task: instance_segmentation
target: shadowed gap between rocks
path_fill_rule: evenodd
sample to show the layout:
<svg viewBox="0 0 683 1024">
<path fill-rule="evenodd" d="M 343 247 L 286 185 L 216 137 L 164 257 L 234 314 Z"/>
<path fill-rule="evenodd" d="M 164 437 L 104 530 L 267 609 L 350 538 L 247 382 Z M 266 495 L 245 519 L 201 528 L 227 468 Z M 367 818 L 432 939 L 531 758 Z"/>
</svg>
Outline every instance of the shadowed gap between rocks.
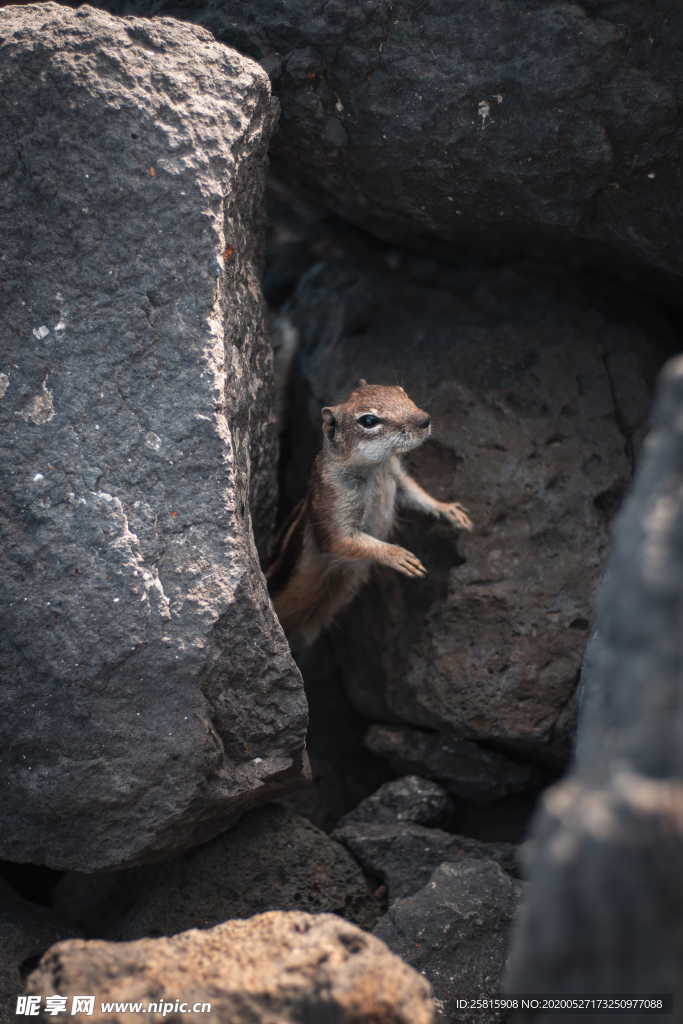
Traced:
<svg viewBox="0 0 683 1024">
<path fill-rule="evenodd" d="M 369 239 L 303 204 L 276 184 L 271 189 L 271 243 L 265 278 L 277 338 L 284 331 L 297 333 L 300 347 L 289 368 L 280 469 L 280 517 L 305 493 L 308 469 L 319 444 L 319 405 L 341 395 L 340 386 L 330 382 L 316 395 L 310 381 L 324 377 L 325 347 L 348 346 L 347 363 L 359 365 L 345 372 L 349 384 L 359 375 L 368 376 L 366 355 L 383 305 L 388 312 L 392 299 L 400 306 L 400 282 L 439 289 L 462 291 L 463 271 L 456 266 L 408 255 Z M 383 677 L 382 652 L 393 645 L 396 636 L 382 625 L 399 609 L 401 650 L 408 650 L 425 628 L 431 606 L 442 604 L 447 596 L 449 571 L 467 569 L 467 558 L 454 538 L 436 525 L 426 528 L 421 516 L 403 515 L 399 539 L 431 567 L 429 597 L 387 573 L 379 573 L 313 649 L 300 658 L 311 711 L 308 748 L 326 796 L 313 812 L 326 827 L 389 772 L 421 771 L 447 785 L 437 766 L 415 756 L 415 747 L 458 741 L 458 730 L 443 738 L 428 716 L 413 721 L 384 700 L 382 684 L 372 685 Z M 595 375 L 604 396 L 591 400 L 600 416 L 600 401 L 614 422 L 614 453 L 623 452 L 622 470 L 592 482 L 596 520 L 605 537 L 631 473 L 634 448 L 640 443 L 647 417 L 648 391 L 657 369 L 675 342 L 664 317 L 649 319 L 647 308 L 631 300 L 635 330 L 625 326 L 628 315 L 613 314 L 624 297 L 610 282 L 584 277 L 564 285 L 552 272 L 538 279 L 559 297 L 557 310 L 571 312 L 574 292 L 595 322 L 604 321 L 604 343 L 596 350 Z M 516 838 L 522 838 L 528 813 L 541 789 L 559 775 L 569 756 L 582 649 L 590 627 L 592 592 L 587 592 L 588 600 L 567 615 L 567 626 L 579 642 L 563 695 L 558 695 L 555 723 L 546 731 L 547 743 L 492 732 L 468 737 L 460 731 L 461 757 L 479 750 L 491 776 L 496 757 L 518 775 L 526 769 L 526 779 L 517 778 L 515 795 L 494 794 L 490 814 L 481 803 L 462 800 L 462 823 L 475 833 L 495 837 L 494 820 L 505 820 L 504 833 L 513 836 L 515 813 L 520 817 Z M 307 265 L 313 278 L 326 261 L 331 266 L 342 264 L 360 281 L 375 274 L 380 283 L 376 300 L 345 312 L 342 297 L 338 309 L 321 314 L 300 276 Z M 457 476 L 461 458 L 435 438 L 414 454 L 418 479 Z M 642 369 L 621 346 L 640 330 L 644 341 L 649 328 L 656 339 L 650 355 L 641 342 Z M 409 754 L 397 748 L 398 737 L 377 739 L 374 728 L 410 732 Z M 347 685 L 360 661 L 368 684 L 363 692 L 353 683 L 350 702 Z M 563 431 L 548 429 L 547 448 L 561 450 Z M 389 267 L 397 282 L 396 295 L 380 293 Z M 493 316 L 509 300 L 491 295 L 486 301 Z M 563 502 L 561 472 L 546 485 Z M 415 351 L 419 361 L 429 357 L 429 341 L 421 341 Z M 535 308 L 557 300 L 535 298 L 531 292 L 530 317 Z M 519 363 L 518 373 L 535 372 L 533 361 Z M 332 355 L 328 372 L 338 380 L 340 368 Z M 401 677 L 400 660 L 393 659 L 392 674 Z M 470 272 L 471 286 L 477 288 L 479 271 Z M 404 366 L 404 375 L 381 383 L 408 382 Z M 639 395 L 633 389 L 644 371 Z M 292 275 L 290 256 L 298 270 Z M 357 779 L 349 779 L 349 764 Z M 507 516 L 498 512 L 496 524 Z M 317 365 L 316 345 L 322 353 Z"/>
</svg>

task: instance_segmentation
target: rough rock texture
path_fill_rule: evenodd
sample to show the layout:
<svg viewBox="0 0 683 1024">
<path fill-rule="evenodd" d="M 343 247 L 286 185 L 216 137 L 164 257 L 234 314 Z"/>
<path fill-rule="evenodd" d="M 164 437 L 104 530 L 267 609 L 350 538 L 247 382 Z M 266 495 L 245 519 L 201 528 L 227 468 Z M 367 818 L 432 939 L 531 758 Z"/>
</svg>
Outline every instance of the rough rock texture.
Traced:
<svg viewBox="0 0 683 1024">
<path fill-rule="evenodd" d="M 94 1021 L 125 1022 L 149 1020 L 148 1014 L 102 1012 L 100 1000 L 133 1000 L 145 1003 L 179 999 L 179 993 L 188 993 L 188 978 L 192 978 L 191 1000 L 212 1003 L 211 1020 L 229 1024 L 251 1021 L 261 1024 L 299 1024 L 303 1021 L 332 1021 L 341 1024 L 429 1024 L 434 1018 L 428 983 L 389 952 L 381 941 L 332 915 L 273 912 L 242 921 L 231 921 L 207 931 L 188 931 L 169 939 L 142 940 L 134 943 L 66 942 L 52 948 L 28 980 L 28 991 L 44 994 L 57 993 L 69 996 L 86 992 L 96 994 L 93 1016 L 58 1014 L 51 1021 Z M 191 1010 L 182 1013 L 182 1020 L 206 1021 L 208 1016 Z"/>
<path fill-rule="evenodd" d="M 374 925 L 381 910 L 360 869 L 345 848 L 303 818 L 291 814 L 283 808 L 273 806 L 256 809 L 245 816 L 234 829 L 164 865 L 161 871 L 156 864 L 100 876 L 74 874 L 66 876 L 58 885 L 56 903 L 61 912 L 77 922 L 92 937 L 122 940 L 173 934 L 192 928 L 206 928 L 233 918 L 244 918 L 268 910 L 298 910 L 310 912 L 333 912 L 369 929 Z"/>
<path fill-rule="evenodd" d="M 342 825 L 333 833 L 335 838 L 344 843 L 368 873 L 382 880 L 387 886 L 389 903 L 414 893 L 426 884 L 435 868 L 443 862 L 485 858 L 497 862 L 504 871 L 517 874 L 516 847 L 508 842 L 485 842 L 465 836 L 457 835 L 407 822 L 394 824 L 360 823 Z"/>
<path fill-rule="evenodd" d="M 250 507 L 264 532 L 272 517 L 275 445 L 269 383 L 270 364 L 258 280 L 259 221 L 265 151 L 274 119 L 267 78 L 258 66 L 216 43 L 205 30 L 169 21 L 118 20 L 92 9 L 44 4 L 0 9 L 0 162 L 4 176 L 0 197 L 2 348 L 0 360 L 0 510 L 3 593 L 0 615 L 2 806 L 1 852 L 6 858 L 90 870 L 129 862 L 204 840 L 224 828 L 229 818 L 297 774 L 306 721 L 301 682 L 267 600 L 252 537 Z"/>
<path fill-rule="evenodd" d="M 177 0 L 104 0 L 115 10 L 175 11 L 202 21 L 224 41 L 261 61 L 270 73 L 284 112 L 274 146 L 278 172 L 352 222 L 403 245 L 433 247 L 436 239 L 460 259 L 483 254 L 487 259 L 536 250 L 555 260 L 577 256 L 635 277 L 642 287 L 645 274 L 679 300 L 683 259 L 678 237 L 683 205 L 680 178 L 683 144 L 678 102 L 683 83 L 679 52 L 683 31 L 683 13 L 666 0 L 589 0 L 581 5 L 552 0 L 521 5 L 513 0 L 433 0 L 416 6 L 413 0 L 318 0 L 263 0 L 255 5 L 232 0 L 208 0 L 183 7 Z"/>
<path fill-rule="evenodd" d="M 494 996 L 499 993 L 511 921 L 521 894 L 521 885 L 503 872 L 498 865 L 490 861 L 464 859 L 458 863 L 443 863 L 433 874 L 428 884 L 413 896 L 396 901 L 373 932 L 407 962 L 421 972 L 431 983 L 439 1013 L 437 1019 L 465 1024 L 486 1024 L 504 1019 L 504 1014 L 480 1009 L 465 1012 L 457 1006 L 456 1000 L 465 996 Z"/>
<path fill-rule="evenodd" d="M 359 804 L 355 809 L 344 816 L 339 822 L 339 826 L 353 826 L 366 823 L 381 824 L 394 824 L 402 822 L 408 822 L 424 826 L 436 826 L 448 824 L 453 818 L 455 811 L 455 803 L 443 787 L 432 781 L 413 775 L 397 779 L 386 783 Z"/>
<path fill-rule="evenodd" d="M 61 940 L 79 935 L 78 930 L 60 920 L 47 909 L 22 899 L 7 883 L 0 879 L 0 1024 L 16 1024 L 16 999 L 23 989 L 23 979 L 48 947 Z"/>
<path fill-rule="evenodd" d="M 418 771 L 441 781 L 454 796 L 480 803 L 487 803 L 498 800 L 510 794 L 528 789 L 540 780 L 539 772 L 531 765 L 519 763 L 496 751 L 485 749 L 473 742 L 444 734 L 436 734 L 404 726 L 376 725 L 369 728 L 364 744 L 373 753 L 386 758 L 396 771 Z"/>
<path fill-rule="evenodd" d="M 408 515 L 397 537 L 430 569 L 426 580 L 408 580 L 380 569 L 331 632 L 320 674 L 323 679 L 336 661 L 354 705 L 371 721 L 402 722 L 496 745 L 512 752 L 566 755 L 574 714 L 574 695 L 592 607 L 593 589 L 602 567 L 611 516 L 631 475 L 632 457 L 649 405 L 648 380 L 659 357 L 658 343 L 672 340 L 667 326 L 648 319 L 619 292 L 620 313 L 572 281 L 522 266 L 494 272 L 451 272 L 449 290 L 419 284 L 403 275 L 337 260 L 310 270 L 286 311 L 301 338 L 300 367 L 309 389 L 306 407 L 295 418 L 294 452 L 318 446 L 320 407 L 344 394 L 360 376 L 377 383 L 403 383 L 416 402 L 433 414 L 434 436 L 405 462 L 432 494 L 462 501 L 471 511 L 476 531 L 460 538 L 446 525 Z"/>
<path fill-rule="evenodd" d="M 672 993 L 680 999 L 683 952 L 680 923 L 683 900 L 680 866 L 683 853 L 683 732 L 681 607 L 683 584 L 683 359 L 677 358 L 662 373 L 651 432 L 644 447 L 638 474 L 616 526 L 608 570 L 600 595 L 597 620 L 600 642 L 585 678 L 586 699 L 581 741 L 572 775 L 548 793 L 536 823 L 529 854 L 530 886 L 513 945 L 507 981 L 510 991 L 527 991 L 530 985 L 543 992 Z M 543 943 L 537 942 L 542 921 Z"/>
</svg>

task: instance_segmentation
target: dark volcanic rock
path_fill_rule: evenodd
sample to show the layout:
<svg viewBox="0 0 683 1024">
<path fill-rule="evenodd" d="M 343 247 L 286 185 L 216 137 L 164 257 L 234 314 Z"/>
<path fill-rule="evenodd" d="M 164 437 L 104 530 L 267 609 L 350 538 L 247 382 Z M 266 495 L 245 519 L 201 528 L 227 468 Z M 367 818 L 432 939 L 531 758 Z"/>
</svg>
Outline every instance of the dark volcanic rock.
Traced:
<svg viewBox="0 0 683 1024">
<path fill-rule="evenodd" d="M 407 822 L 425 826 L 436 826 L 447 824 L 453 817 L 455 810 L 454 802 L 445 789 L 433 781 L 413 775 L 397 779 L 386 783 L 340 820 L 339 826 L 353 826 L 366 823 L 381 824 L 395 824 Z"/>
<path fill-rule="evenodd" d="M 530 890 L 518 922 L 508 973 L 509 991 L 577 992 L 672 993 L 679 999 L 683 958 L 680 925 L 683 902 L 681 877 L 683 794 L 683 724 L 681 626 L 683 588 L 683 359 L 677 358 L 662 374 L 651 432 L 645 444 L 640 469 L 615 528 L 607 575 L 600 594 L 597 619 L 599 640 L 585 678 L 586 698 L 576 761 L 572 775 L 548 793 L 537 819 L 529 853 Z"/>
<path fill-rule="evenodd" d="M 183 7 L 175 0 L 108 0 L 115 9 L 175 12 L 201 20 L 224 41 L 261 61 L 271 76 L 284 113 L 273 147 L 278 173 L 356 224 L 394 242 L 433 249 L 435 240 L 461 260 L 475 253 L 488 259 L 535 250 L 554 260 L 578 256 L 645 282 L 642 270 L 679 301 L 683 258 L 678 236 L 683 209 L 680 169 L 683 162 L 683 134 L 678 106 L 683 80 L 679 51 L 683 34 L 683 11 L 665 0 L 591 0 L 581 5 L 557 0 L 520 4 L 512 0 L 431 0 L 416 6 L 413 0 L 329 0 L 312 6 L 309 0 L 260 0 L 259 4 L 214 0 Z"/>
<path fill-rule="evenodd" d="M 538 773 L 533 766 L 517 763 L 499 752 L 485 749 L 473 742 L 452 736 L 430 733 L 404 726 L 376 725 L 370 728 L 364 742 L 370 751 L 389 760 L 395 771 L 418 771 L 441 781 L 454 796 L 480 803 L 488 803 L 529 788 L 539 781 Z"/>
<path fill-rule="evenodd" d="M 46 908 L 21 899 L 7 883 L 0 879 L 0 1024 L 17 1024 L 16 1012 L 17 996 L 22 992 L 24 979 L 48 947 L 61 940 L 79 935 L 78 930 L 62 921 Z"/>
<path fill-rule="evenodd" d="M 505 1013 L 483 1009 L 465 1011 L 457 1006 L 457 999 L 464 997 L 494 997 L 499 994 L 511 922 L 521 894 L 521 883 L 514 881 L 492 861 L 464 859 L 457 863 L 443 863 L 433 874 L 428 884 L 413 896 L 396 901 L 373 932 L 407 962 L 413 966 L 430 981 L 439 1013 L 436 1019 L 467 1024 L 487 1024 L 504 1019 Z"/>
<path fill-rule="evenodd" d="M 192 928 L 206 928 L 232 918 L 243 918 L 268 910 L 295 910 L 336 913 L 364 927 L 373 927 L 381 910 L 360 869 L 344 847 L 304 819 L 275 806 L 256 809 L 245 816 L 234 829 L 164 865 L 161 871 L 156 864 L 102 876 L 74 874 L 66 876 L 57 887 L 57 907 L 95 937 L 127 941 L 148 936 L 169 935 Z"/>
<path fill-rule="evenodd" d="M 296 776 L 306 726 L 302 684 L 269 605 L 252 537 L 252 513 L 263 537 L 273 517 L 275 446 L 269 356 L 258 283 L 263 168 L 274 115 L 267 78 L 258 66 L 216 43 L 205 30 L 169 21 L 118 20 L 85 6 L 77 11 L 49 4 L 0 9 L 0 165 L 5 169 L 0 197 L 2 346 L 0 384 L 2 598 L 0 652 L 3 675 L 0 721 L 3 788 L 1 851 L 6 858 L 89 870 L 126 863 L 191 845 L 223 829 L 231 818 Z"/>
<path fill-rule="evenodd" d="M 397 540 L 416 553 L 430 572 L 424 580 L 408 580 L 381 569 L 333 629 L 320 656 L 320 686 L 336 663 L 354 704 L 370 721 L 401 722 L 527 754 L 566 756 L 574 718 L 574 694 L 591 615 L 593 590 L 602 568 L 611 516 L 630 478 L 634 448 L 648 412 L 650 383 L 660 359 L 658 342 L 671 343 L 669 329 L 620 297 L 622 314 L 591 298 L 577 283 L 522 266 L 504 271 L 453 273 L 449 291 L 415 283 L 404 276 L 341 262 L 317 266 L 305 277 L 287 312 L 301 338 L 300 369 L 309 388 L 308 405 L 295 416 L 292 450 L 300 453 L 319 444 L 320 407 L 345 394 L 361 375 L 372 383 L 403 383 L 414 400 L 433 415 L 434 437 L 405 460 L 418 479 L 437 497 L 459 500 L 470 509 L 476 530 L 460 539 L 449 526 L 407 514 Z"/>
<path fill-rule="evenodd" d="M 346 845 L 367 872 L 379 878 L 386 884 L 390 903 L 399 898 L 411 895 L 427 883 L 434 869 L 442 863 L 473 859 L 485 859 L 497 862 L 504 871 L 517 874 L 516 847 L 508 842 L 487 842 L 409 823 L 386 824 L 372 823 L 343 824 L 333 833 L 334 837 Z"/>
<path fill-rule="evenodd" d="M 196 1022 L 209 1020 L 206 1012 L 192 1012 L 196 1001 L 211 1004 L 210 1020 L 223 1024 L 242 1022 L 298 1024 L 303 1021 L 333 1021 L 337 1024 L 432 1024 L 433 1006 L 428 983 L 387 949 L 381 941 L 334 916 L 273 912 L 242 921 L 231 921 L 207 931 L 189 931 L 173 937 L 126 943 L 72 941 L 53 946 L 28 980 L 28 991 L 42 995 L 57 993 L 67 997 L 86 992 L 96 995 L 93 1015 L 61 1013 L 49 1018 L 57 1022 L 127 1022 L 132 1013 L 101 1010 L 101 1001 L 170 1002 L 172 1009 L 181 993 L 193 1001 L 181 1019 Z"/>
</svg>

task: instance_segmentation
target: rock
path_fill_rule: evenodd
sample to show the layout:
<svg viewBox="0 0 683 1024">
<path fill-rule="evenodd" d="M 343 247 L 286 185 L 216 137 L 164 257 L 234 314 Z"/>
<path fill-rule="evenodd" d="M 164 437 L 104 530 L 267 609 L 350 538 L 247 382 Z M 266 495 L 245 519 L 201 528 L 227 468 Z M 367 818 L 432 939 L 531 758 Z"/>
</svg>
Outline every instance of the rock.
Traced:
<svg viewBox="0 0 683 1024">
<path fill-rule="evenodd" d="M 268 910 L 294 910 L 337 913 L 364 927 L 372 928 L 382 910 L 378 899 L 374 898 L 361 870 L 345 848 L 309 822 L 275 805 L 251 811 L 230 831 L 166 864 L 161 872 L 156 864 L 100 876 L 70 874 L 57 885 L 56 905 L 62 913 L 71 917 L 91 936 L 125 941 L 150 936 L 170 935 L 192 928 L 207 928 L 233 918 L 244 918 Z"/>
<path fill-rule="evenodd" d="M 438 249 L 464 262 L 479 258 L 498 262 L 521 251 L 555 262 L 582 261 L 663 291 L 679 302 L 683 259 L 678 237 L 683 205 L 677 173 L 683 154 L 683 132 L 677 104 L 683 81 L 678 49 L 683 28 L 683 11 L 644 0 L 593 0 L 581 5 L 552 0 L 525 6 L 475 0 L 433 2 L 416 13 L 413 0 L 361 3 L 333 0 L 312 13 L 308 0 L 265 0 L 254 6 L 231 0 L 210 0 L 183 7 L 175 0 L 138 0 L 131 5 L 141 13 L 176 12 L 202 21 L 223 41 L 258 59 L 270 74 L 284 114 L 272 148 L 279 175 L 344 218 L 394 243 L 423 248 L 431 257 Z M 123 0 L 103 0 L 117 10 Z"/>
<path fill-rule="evenodd" d="M 48 947 L 59 941 L 80 934 L 77 930 L 61 921 L 45 907 L 30 903 L 20 897 L 7 883 L 0 879 L 0 1024 L 16 1024 L 17 997 L 23 991 L 23 980 Z"/>
<path fill-rule="evenodd" d="M 257 65 L 216 43 L 205 30 L 167 20 L 141 21 L 48 3 L 0 9 L 0 164 L 5 168 L 0 207 L 3 240 L 0 431 L 3 596 L 0 641 L 4 675 L 0 721 L 4 790 L 0 852 L 4 858 L 89 871 L 148 859 L 203 841 L 298 776 L 307 719 L 301 681 L 269 605 L 252 536 L 252 521 L 263 539 L 272 521 L 275 492 L 275 444 L 270 361 L 258 284 L 262 182 L 273 111 L 266 75 Z"/>
<path fill-rule="evenodd" d="M 348 848 L 367 873 L 382 880 L 387 888 L 390 905 L 399 898 L 411 895 L 427 884 L 434 869 L 444 862 L 478 859 L 493 860 L 509 873 L 517 874 L 516 847 L 509 842 L 488 842 L 406 822 L 391 824 L 360 823 L 340 825 L 332 834 Z"/>
<path fill-rule="evenodd" d="M 367 748 L 373 753 L 387 758 L 395 771 L 416 771 L 438 779 L 454 796 L 480 803 L 488 803 L 530 788 L 539 781 L 539 774 L 533 765 L 516 762 L 497 751 L 488 750 L 473 742 L 445 734 L 435 734 L 404 726 L 374 725 L 368 731 L 365 741 Z"/>
<path fill-rule="evenodd" d="M 517 924 L 507 978 L 508 991 L 576 992 L 616 992 L 640 995 L 679 992 L 681 971 L 680 914 L 683 903 L 680 866 L 683 849 L 680 824 L 683 807 L 683 727 L 681 631 L 680 611 L 683 594 L 683 420 L 683 361 L 679 356 L 662 372 L 651 432 L 645 444 L 640 467 L 615 528 L 607 574 L 599 596 L 597 619 L 598 642 L 593 641 L 590 667 L 584 678 L 585 700 L 575 764 L 570 775 L 548 793 L 537 816 L 528 853 L 529 890 Z M 542 920 L 543 942 L 537 941 Z"/>
<path fill-rule="evenodd" d="M 43 994 L 58 993 L 68 998 L 84 992 L 96 994 L 93 1015 L 60 1013 L 50 1019 L 58 1021 L 131 1021 L 131 1012 L 102 1010 L 102 1000 L 172 1003 L 190 993 L 187 979 L 192 979 L 190 1008 L 183 1012 L 183 1019 L 197 1021 L 208 1016 L 191 1008 L 204 1001 L 212 1004 L 211 1019 L 226 1024 L 251 1021 L 297 1024 L 303 1020 L 333 1020 L 342 1024 L 430 1024 L 434 1016 L 428 983 L 389 952 L 381 941 L 332 915 L 272 912 L 244 920 L 227 922 L 207 931 L 189 931 L 173 937 L 126 943 L 72 941 L 52 947 L 28 981 L 28 992 Z"/>
<path fill-rule="evenodd" d="M 299 367 L 310 393 L 292 420 L 291 450 L 299 453 L 298 482 L 305 481 L 304 454 L 319 444 L 320 408 L 348 390 L 360 375 L 375 383 L 403 383 L 414 400 L 433 415 L 434 436 L 405 462 L 432 495 L 459 500 L 471 511 L 475 532 L 459 538 L 449 526 L 406 514 L 397 541 L 416 553 L 430 572 L 424 580 L 407 580 L 381 569 L 336 624 L 319 659 L 321 680 L 338 670 L 356 707 L 369 721 L 405 724 L 491 745 L 526 759 L 562 761 L 568 754 L 575 713 L 575 690 L 592 612 L 593 589 L 603 566 L 611 517 L 631 476 L 632 462 L 649 406 L 649 383 L 672 335 L 665 323 L 647 318 L 619 292 L 620 310 L 571 280 L 522 265 L 498 271 L 450 271 L 437 289 L 404 275 L 341 260 L 317 266 L 307 274 L 286 311 L 300 335 Z"/>
<path fill-rule="evenodd" d="M 521 886 L 491 861 L 465 858 L 457 863 L 445 863 L 436 869 L 427 885 L 414 895 L 393 904 L 374 932 L 389 948 L 426 977 L 433 987 L 435 1002 L 440 1012 L 437 1019 L 475 1024 L 503 1021 L 505 1013 L 487 1009 L 463 1010 L 456 1002 L 464 997 L 495 997 L 499 995 L 511 920 L 521 895 Z"/>
<path fill-rule="evenodd" d="M 413 775 L 397 779 L 386 783 L 359 804 L 355 809 L 344 816 L 339 823 L 340 827 L 368 824 L 396 824 L 407 822 L 425 826 L 437 826 L 449 823 L 455 812 L 455 804 L 444 788 L 436 783 Z"/>
</svg>

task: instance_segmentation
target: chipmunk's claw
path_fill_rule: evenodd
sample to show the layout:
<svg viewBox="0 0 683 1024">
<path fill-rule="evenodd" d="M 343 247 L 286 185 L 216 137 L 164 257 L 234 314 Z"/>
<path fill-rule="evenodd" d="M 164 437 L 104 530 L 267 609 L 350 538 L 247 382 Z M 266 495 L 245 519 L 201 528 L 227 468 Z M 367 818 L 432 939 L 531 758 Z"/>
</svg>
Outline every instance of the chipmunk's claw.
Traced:
<svg viewBox="0 0 683 1024">
<path fill-rule="evenodd" d="M 427 570 L 418 558 L 413 553 L 406 549 L 396 545 L 392 545 L 392 555 L 391 560 L 387 562 L 391 567 L 405 575 L 412 577 L 422 577 L 427 574 Z"/>
<path fill-rule="evenodd" d="M 468 531 L 472 531 L 474 527 L 473 521 L 471 519 L 468 512 L 463 506 L 458 503 L 445 503 L 442 507 L 442 514 L 444 518 L 456 528 Z"/>
</svg>

